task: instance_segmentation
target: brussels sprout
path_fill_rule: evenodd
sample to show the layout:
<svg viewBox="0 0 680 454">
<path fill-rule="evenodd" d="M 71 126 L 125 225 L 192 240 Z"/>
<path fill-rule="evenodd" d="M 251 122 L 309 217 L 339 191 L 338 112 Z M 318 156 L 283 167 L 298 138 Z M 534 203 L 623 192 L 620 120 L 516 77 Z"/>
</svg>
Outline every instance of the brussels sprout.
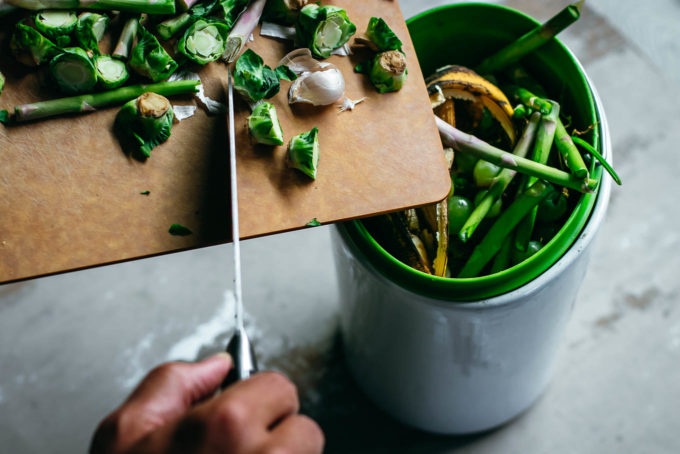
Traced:
<svg viewBox="0 0 680 454">
<path fill-rule="evenodd" d="M 222 23 L 214 21 L 208 21 L 200 19 L 190 26 L 178 42 L 177 47 L 180 53 L 196 63 L 205 64 L 216 60 L 221 56 L 225 49 L 226 45 L 226 39 L 229 33 L 229 28 Z"/>
<path fill-rule="evenodd" d="M 149 32 L 143 27 L 140 26 L 138 32 L 138 41 L 132 51 L 129 63 L 131 68 L 137 73 L 150 79 L 155 82 L 166 79 L 177 69 L 178 65 L 170 56 L 160 44 L 154 35 Z"/>
<path fill-rule="evenodd" d="M 139 152 L 145 157 L 150 157 L 150 151 L 156 146 L 166 141 L 170 136 L 174 114 L 169 101 L 165 97 L 148 91 L 137 98 L 126 103 L 117 114 L 114 125 L 122 139 L 131 141 Z"/>
<path fill-rule="evenodd" d="M 312 179 L 316 179 L 319 156 L 318 128 L 314 127 L 311 131 L 293 137 L 290 142 L 288 148 L 288 161 L 290 166 L 299 170 Z"/>
<path fill-rule="evenodd" d="M 263 14 L 263 20 L 289 26 L 294 25 L 299 15 L 301 9 L 309 3 L 309 0 L 267 0 Z"/>
<path fill-rule="evenodd" d="M 80 48 L 66 48 L 63 53 L 55 57 L 50 63 L 49 67 L 52 78 L 63 92 L 69 94 L 87 93 L 93 90 L 97 83 L 97 72 L 95 67 L 87 52 Z"/>
<path fill-rule="evenodd" d="M 380 53 L 375 56 L 370 63 L 370 67 L 368 70 L 369 79 L 379 93 L 386 93 L 400 90 L 406 81 L 408 72 L 406 66 L 406 60 L 404 54 L 399 51 L 392 50 Z"/>
<path fill-rule="evenodd" d="M 62 50 L 39 32 L 20 21 L 16 25 L 10 41 L 10 48 L 16 59 L 21 63 L 27 66 L 38 66 L 44 63 L 51 61 L 54 57 L 62 52 Z"/>
<path fill-rule="evenodd" d="M 328 58 L 334 50 L 344 45 L 356 31 L 356 27 L 349 19 L 345 10 L 335 6 L 328 5 L 320 6 L 316 4 L 307 4 L 300 12 L 296 25 L 296 37 L 299 44 L 310 49 L 316 58 Z"/>
<path fill-rule="evenodd" d="M 129 79 L 129 73 L 124 62 L 109 56 L 98 56 L 94 58 L 94 62 L 97 73 L 99 85 L 104 89 L 109 90 L 117 88 L 124 84 Z"/>
<path fill-rule="evenodd" d="M 248 48 L 238 59 L 235 64 L 234 73 L 234 87 L 244 99 L 250 103 L 254 103 L 261 100 L 270 98 L 278 93 L 280 86 L 280 82 L 276 72 L 268 66 L 264 65 L 262 58 L 256 53 Z"/>
<path fill-rule="evenodd" d="M 109 24 L 110 20 L 108 16 L 101 14 L 85 12 L 78 16 L 77 23 L 74 32 L 74 37 L 83 49 L 92 51 L 95 55 L 99 55 L 99 50 L 98 43 L 102 38 Z"/>
<path fill-rule="evenodd" d="M 197 20 L 207 16 L 213 12 L 221 3 L 217 0 L 207 0 L 193 5 L 189 10 L 177 16 L 166 20 L 160 23 L 156 26 L 156 30 L 160 38 L 167 40 L 171 38 Z"/>
<path fill-rule="evenodd" d="M 68 45 L 70 41 L 70 34 L 74 31 L 78 19 L 75 13 L 71 11 L 53 10 L 45 10 L 36 14 L 34 23 L 36 28 L 44 35 L 55 43 L 60 47 Z"/>
<path fill-rule="evenodd" d="M 367 39 L 375 46 L 375 50 L 382 52 L 392 50 L 397 50 L 401 51 L 402 43 L 397 36 L 382 18 L 371 17 L 365 34 Z"/>
<path fill-rule="evenodd" d="M 251 135 L 256 143 L 267 145 L 283 145 L 283 134 L 274 105 L 268 102 L 262 102 L 256 106 L 252 113 L 248 118 L 248 124 Z"/>
</svg>

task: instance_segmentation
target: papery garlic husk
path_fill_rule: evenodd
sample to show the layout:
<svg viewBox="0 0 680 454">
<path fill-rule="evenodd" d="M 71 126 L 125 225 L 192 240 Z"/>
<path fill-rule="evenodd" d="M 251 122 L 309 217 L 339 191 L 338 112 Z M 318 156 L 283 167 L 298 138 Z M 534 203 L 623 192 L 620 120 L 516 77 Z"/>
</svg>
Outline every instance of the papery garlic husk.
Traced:
<svg viewBox="0 0 680 454">
<path fill-rule="evenodd" d="M 323 106 L 332 104 L 341 99 L 344 95 L 345 85 L 344 78 L 341 71 L 334 65 L 327 63 L 321 63 L 321 67 L 319 70 L 304 73 L 294 81 L 289 90 L 289 103 L 307 103 L 316 106 Z"/>
<path fill-rule="evenodd" d="M 323 64 L 312 57 L 311 51 L 307 48 L 299 48 L 290 52 L 279 61 L 278 66 L 284 65 L 289 67 L 294 72 L 298 75 L 303 73 L 317 70 L 323 68 Z"/>
</svg>

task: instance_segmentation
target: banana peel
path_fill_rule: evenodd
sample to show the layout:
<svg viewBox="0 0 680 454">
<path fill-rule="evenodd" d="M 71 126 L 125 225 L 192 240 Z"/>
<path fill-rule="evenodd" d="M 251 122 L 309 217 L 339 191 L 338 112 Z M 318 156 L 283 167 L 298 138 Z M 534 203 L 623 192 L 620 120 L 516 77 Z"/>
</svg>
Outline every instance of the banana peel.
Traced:
<svg viewBox="0 0 680 454">
<path fill-rule="evenodd" d="M 470 69 L 462 66 L 450 65 L 439 69 L 426 79 L 427 88 L 431 103 L 436 114 L 446 121 L 449 120 L 441 114 L 449 115 L 446 105 L 452 99 L 467 101 L 481 111 L 481 107 L 486 107 L 496 121 L 497 120 L 513 146 L 517 138 L 514 124 L 512 119 L 514 111 L 509 100 L 499 88 Z"/>
</svg>

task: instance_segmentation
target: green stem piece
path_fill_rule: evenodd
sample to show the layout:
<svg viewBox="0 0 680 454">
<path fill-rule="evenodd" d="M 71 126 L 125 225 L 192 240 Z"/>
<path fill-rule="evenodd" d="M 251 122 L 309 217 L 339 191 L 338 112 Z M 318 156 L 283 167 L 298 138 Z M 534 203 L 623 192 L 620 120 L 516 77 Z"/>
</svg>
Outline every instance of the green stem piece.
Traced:
<svg viewBox="0 0 680 454">
<path fill-rule="evenodd" d="M 112 54 L 113 57 L 125 60 L 129 57 L 133 43 L 137 35 L 139 27 L 139 16 L 129 17 L 123 28 L 117 44 Z"/>
<path fill-rule="evenodd" d="M 74 10 L 84 9 L 89 10 L 118 11 L 136 13 L 159 14 L 175 14 L 175 0 L 67 0 L 5 0 L 6 3 L 20 8 L 31 10 L 57 9 Z"/>
<path fill-rule="evenodd" d="M 541 164 L 547 164 L 554 139 L 556 123 L 559 118 L 560 106 L 557 102 L 551 101 L 551 109 L 549 114 L 542 116 L 539 126 L 531 158 L 532 160 Z M 533 233 L 536 216 L 538 209 L 536 206 L 519 225 L 516 231 L 515 238 L 515 248 L 521 251 L 525 251 Z M 536 177 L 529 177 L 526 181 L 525 188 L 532 185 L 537 179 Z"/>
<path fill-rule="evenodd" d="M 153 84 L 122 87 L 111 91 L 52 100 L 16 106 L 14 118 L 16 122 L 21 122 L 70 113 L 84 113 L 91 112 L 103 107 L 123 104 L 142 95 L 147 92 L 151 92 L 166 96 L 198 93 L 199 80 L 185 80 L 159 83 Z"/>
<path fill-rule="evenodd" d="M 618 185 L 622 185 L 622 181 L 618 175 L 613 168 L 597 150 L 590 144 L 584 140 L 576 136 L 571 136 L 572 140 L 578 145 L 584 148 L 596 158 L 607 171 L 614 180 Z"/>
<path fill-rule="evenodd" d="M 505 168 L 495 177 L 486 194 L 477 205 L 464 224 L 459 233 L 460 240 L 465 243 L 469 240 L 496 201 L 500 198 L 516 174 L 516 170 Z M 515 146 L 513 153 L 514 157 L 524 157 L 527 153 L 535 134 L 540 117 L 540 113 L 534 112 L 522 136 Z"/>
<path fill-rule="evenodd" d="M 558 118 L 556 122 L 555 139 L 555 144 L 558 151 L 563 157 L 569 169 L 574 176 L 580 179 L 585 179 L 589 178 L 589 172 L 581 155 L 567 132 L 565 127 L 561 120 Z"/>
<path fill-rule="evenodd" d="M 169 40 L 189 25 L 194 17 L 188 12 L 184 12 L 178 16 L 171 18 L 160 23 L 156 26 L 156 30 L 159 37 L 165 40 Z"/>
<path fill-rule="evenodd" d="M 499 251 L 503 244 L 504 240 L 527 214 L 545 198 L 556 191 L 551 185 L 539 180 L 522 193 L 500 216 L 471 254 L 458 276 L 460 278 L 469 278 L 476 277 L 484 267 Z"/>
<path fill-rule="evenodd" d="M 496 53 L 485 59 L 475 70 L 479 74 L 488 74 L 493 73 L 515 62 L 544 44 L 554 37 L 563 30 L 576 21 L 579 17 L 584 0 L 580 0 L 566 7 L 542 25 L 536 27 Z"/>
<path fill-rule="evenodd" d="M 598 187 L 598 181 L 590 178 L 582 180 L 568 173 L 552 167 L 540 164 L 529 159 L 519 157 L 499 149 L 471 135 L 462 132 L 439 118 L 435 117 L 442 141 L 445 147 L 451 147 L 462 153 L 468 153 L 476 157 L 484 159 L 501 167 L 512 169 L 524 174 L 546 180 L 555 184 L 582 192 L 592 192 Z"/>
<path fill-rule="evenodd" d="M 528 106 L 535 110 L 539 111 L 543 115 L 548 115 L 552 109 L 552 105 L 550 101 L 539 97 L 535 95 L 528 90 L 516 85 L 507 85 L 503 87 L 503 92 L 507 94 L 518 103 Z"/>
</svg>

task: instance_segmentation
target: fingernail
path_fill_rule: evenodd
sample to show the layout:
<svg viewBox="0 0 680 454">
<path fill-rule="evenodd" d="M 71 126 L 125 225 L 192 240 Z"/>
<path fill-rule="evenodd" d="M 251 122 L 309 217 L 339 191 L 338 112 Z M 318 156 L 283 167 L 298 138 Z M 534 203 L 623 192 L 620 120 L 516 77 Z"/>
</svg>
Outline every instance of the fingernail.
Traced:
<svg viewBox="0 0 680 454">
<path fill-rule="evenodd" d="M 233 359 L 231 355 L 229 353 L 225 352 L 220 352 L 210 357 L 209 359 L 216 358 L 222 358 L 220 359 L 225 360 L 230 364 L 234 363 L 233 362 Z"/>
</svg>

